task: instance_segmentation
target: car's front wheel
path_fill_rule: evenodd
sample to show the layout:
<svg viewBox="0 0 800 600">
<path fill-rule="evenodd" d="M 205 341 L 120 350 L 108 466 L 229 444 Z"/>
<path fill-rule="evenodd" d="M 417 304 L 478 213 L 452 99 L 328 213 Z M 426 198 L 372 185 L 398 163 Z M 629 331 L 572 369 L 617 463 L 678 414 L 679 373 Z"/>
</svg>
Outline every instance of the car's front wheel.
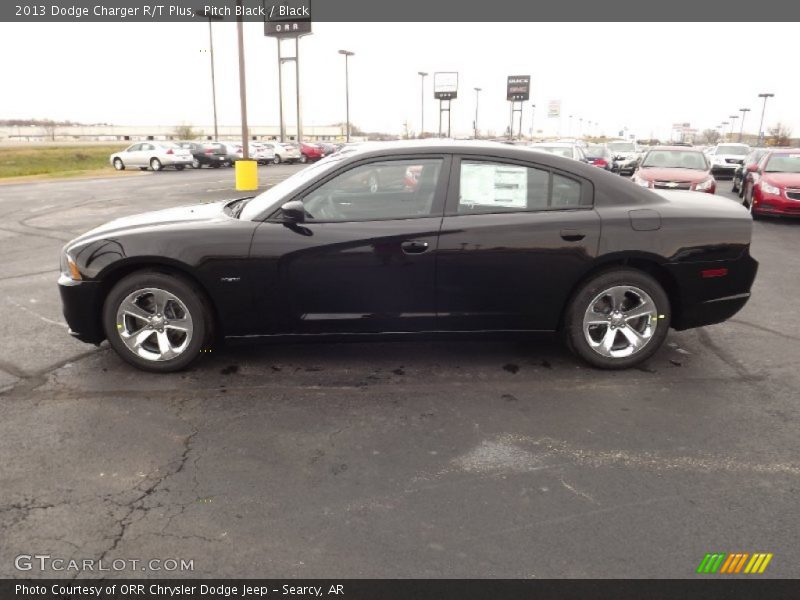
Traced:
<svg viewBox="0 0 800 600">
<path fill-rule="evenodd" d="M 640 271 L 621 268 L 601 273 L 584 283 L 575 294 L 567 308 L 564 324 L 564 332 L 568 345 L 576 354 L 596 368 L 617 369 L 632 367 L 650 358 L 661 346 L 668 332 L 671 314 L 669 300 L 663 288 L 652 276 Z"/>
<path fill-rule="evenodd" d="M 184 368 L 198 356 L 209 338 L 212 326 L 211 313 L 203 294 L 196 286 L 182 277 L 158 271 L 139 271 L 124 278 L 114 286 L 106 299 L 103 310 L 103 325 L 110 344 L 123 360 L 143 370 L 155 372 L 171 372 Z"/>
<path fill-rule="evenodd" d="M 278 155 L 276 155 L 273 160 L 273 163 L 277 165 L 281 164 L 281 157 Z"/>
<path fill-rule="evenodd" d="M 301 155 L 299 161 L 304 164 L 308 162 L 308 157 L 305 155 Z"/>
<path fill-rule="evenodd" d="M 125 169 L 125 166 L 123 162 L 120 158 L 115 158 L 113 162 L 113 166 L 117 171 L 121 171 Z"/>
<path fill-rule="evenodd" d="M 200 159 L 194 158 L 192 161 L 192 165 L 191 165 L 193 169 L 200 169 L 202 165 L 201 164 L 199 160 Z"/>
<path fill-rule="evenodd" d="M 157 158 L 152 158 L 150 162 L 150 168 L 154 171 L 159 171 L 162 169 L 162 165 L 161 161 Z"/>
</svg>

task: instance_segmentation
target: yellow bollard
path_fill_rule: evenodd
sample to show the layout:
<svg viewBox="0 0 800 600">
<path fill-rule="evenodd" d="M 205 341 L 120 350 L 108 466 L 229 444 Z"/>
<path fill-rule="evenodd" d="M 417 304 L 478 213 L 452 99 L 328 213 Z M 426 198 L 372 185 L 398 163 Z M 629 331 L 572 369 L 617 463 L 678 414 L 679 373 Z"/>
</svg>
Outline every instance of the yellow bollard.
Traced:
<svg viewBox="0 0 800 600">
<path fill-rule="evenodd" d="M 258 181 L 257 162 L 252 160 L 240 160 L 235 162 L 235 186 L 237 191 L 253 191 L 258 189 Z"/>
</svg>

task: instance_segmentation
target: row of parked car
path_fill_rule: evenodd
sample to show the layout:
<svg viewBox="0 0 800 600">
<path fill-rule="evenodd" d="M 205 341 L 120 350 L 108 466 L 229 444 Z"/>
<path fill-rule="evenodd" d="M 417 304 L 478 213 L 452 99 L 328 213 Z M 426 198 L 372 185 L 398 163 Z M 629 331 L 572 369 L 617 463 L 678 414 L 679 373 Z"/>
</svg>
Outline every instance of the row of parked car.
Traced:
<svg viewBox="0 0 800 600">
<path fill-rule="evenodd" d="M 650 189 L 689 190 L 715 194 L 717 187 L 717 178 L 731 178 L 732 191 L 737 193 L 756 219 L 763 214 L 800 216 L 800 149 L 782 148 L 753 148 L 743 143 L 723 143 L 705 148 L 687 144 L 643 147 L 634 142 L 616 141 L 605 144 L 587 144 L 579 139 L 531 144 L 532 149 L 556 154 L 591 164 L 608 171 L 631 175 L 633 183 Z"/>
<path fill-rule="evenodd" d="M 112 154 L 109 159 L 113 167 L 118 170 L 129 168 L 150 169 L 157 172 L 167 167 L 182 170 L 188 167 L 198 169 L 205 166 L 210 168 L 229 167 L 244 158 L 243 146 L 241 142 L 187 141 L 147 141 L 134 143 L 123 151 Z M 251 141 L 248 149 L 250 159 L 255 160 L 260 164 L 303 163 L 318 160 L 338 150 L 342 145 L 323 143 L 283 143 L 275 141 L 262 142 Z"/>
</svg>

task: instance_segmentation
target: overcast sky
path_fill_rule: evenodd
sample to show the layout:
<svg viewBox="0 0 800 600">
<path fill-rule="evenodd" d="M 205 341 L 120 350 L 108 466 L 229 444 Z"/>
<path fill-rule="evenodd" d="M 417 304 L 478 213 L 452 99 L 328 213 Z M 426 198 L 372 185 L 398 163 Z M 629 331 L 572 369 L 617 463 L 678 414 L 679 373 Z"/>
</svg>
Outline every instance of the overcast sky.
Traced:
<svg viewBox="0 0 800 600">
<path fill-rule="evenodd" d="M 568 114 L 574 114 L 572 134 L 577 133 L 579 117 L 599 123 L 598 132 L 617 134 L 624 126 L 639 137 L 669 137 L 672 123 L 687 122 L 699 129 L 716 126 L 743 107 L 751 107 L 744 129 L 756 133 L 761 107 L 758 92 L 776 93 L 768 102 L 765 128 L 781 120 L 800 135 L 800 79 L 796 75 L 796 23 L 657 24 L 551 23 L 490 24 L 314 23 L 314 34 L 300 39 L 304 124 L 324 125 L 345 120 L 344 58 L 336 52 L 343 47 L 356 53 L 350 60 L 351 121 L 365 129 L 401 133 L 404 121 L 416 132 L 420 118 L 420 71 L 459 71 L 459 98 L 453 102 L 453 135 L 470 133 L 475 110 L 475 87 L 480 87 L 479 129 L 503 133 L 509 121 L 509 105 L 504 96 L 507 75 L 531 74 L 532 98 L 525 106 L 523 129 L 530 129 L 530 104 L 536 104 L 535 129 L 557 134 L 558 120 L 545 117 L 548 101 L 562 100 L 561 135 L 568 135 Z M 0 118 L 40 118 L 121 124 L 210 126 L 212 121 L 207 22 L 171 24 L 130 23 L 0 24 L 0 53 L 3 57 Z M 277 41 L 263 36 L 263 24 L 245 23 L 249 117 L 252 125 L 278 125 Z M 235 23 L 214 24 L 219 124 L 237 125 L 240 117 Z M 430 76 L 425 83 L 425 129 L 436 130 L 438 114 Z M 294 120 L 293 67 L 284 67 L 289 124 Z M 756 53 L 747 40 L 765 40 L 770 40 Z"/>
</svg>

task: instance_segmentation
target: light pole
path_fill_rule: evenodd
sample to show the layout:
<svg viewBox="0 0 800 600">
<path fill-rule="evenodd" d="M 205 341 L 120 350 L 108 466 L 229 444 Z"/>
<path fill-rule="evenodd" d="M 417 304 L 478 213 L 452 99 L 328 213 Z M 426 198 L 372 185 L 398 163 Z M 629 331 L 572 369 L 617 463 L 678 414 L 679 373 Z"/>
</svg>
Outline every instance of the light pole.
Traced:
<svg viewBox="0 0 800 600">
<path fill-rule="evenodd" d="M 421 78 L 421 109 L 420 128 L 420 132 L 419 137 L 422 138 L 424 133 L 424 79 L 429 73 L 420 71 L 418 74 Z"/>
<path fill-rule="evenodd" d="M 214 141 L 219 140 L 218 131 L 217 106 L 216 99 L 215 76 L 214 51 L 212 25 L 212 20 L 222 20 L 223 16 L 213 14 L 207 9 L 202 11 L 198 10 L 194 13 L 196 17 L 208 18 L 209 34 L 209 41 L 210 63 L 212 91 L 213 118 L 214 134 Z"/>
<path fill-rule="evenodd" d="M 578 133 L 578 137 L 581 138 L 583 137 L 583 120 L 584 120 L 581 116 L 579 119 L 579 126 Z"/>
<path fill-rule="evenodd" d="M 534 115 L 536 106 L 535 104 L 531 104 L 531 124 L 530 133 L 531 141 L 533 141 L 534 125 Z"/>
<path fill-rule="evenodd" d="M 354 52 L 346 50 L 340 50 L 337 52 L 345 57 L 345 71 L 346 93 L 346 142 L 350 143 L 350 124 L 349 101 L 349 57 L 354 55 Z"/>
<path fill-rule="evenodd" d="M 235 172 L 236 187 L 237 191 L 249 191 L 258 189 L 257 162 L 250 160 L 246 94 L 246 75 L 243 33 L 242 0 L 236 0 L 238 56 L 240 96 L 243 160 L 235 162 Z"/>
<path fill-rule="evenodd" d="M 568 136 L 571 137 L 572 135 L 572 123 L 573 115 L 569 115 L 569 123 Z"/>
<path fill-rule="evenodd" d="M 742 112 L 740 133 L 739 136 L 739 142 L 741 143 L 743 139 L 743 134 L 744 122 L 746 115 L 746 113 L 750 111 L 752 109 L 746 108 L 740 108 L 739 111 Z"/>
<path fill-rule="evenodd" d="M 479 87 L 475 87 L 474 89 L 476 93 L 475 117 L 474 122 L 474 138 L 478 140 L 478 116 L 479 98 L 479 94 L 483 89 Z"/>
<path fill-rule="evenodd" d="M 737 115 L 729 115 L 730 123 L 731 127 L 730 132 L 730 137 L 729 141 L 733 142 L 733 137 L 735 122 L 735 120 L 739 118 L 739 116 Z"/>
<path fill-rule="evenodd" d="M 774 97 L 775 93 L 762 93 L 757 96 L 764 99 L 763 104 L 762 111 L 761 120 L 759 128 L 758 141 L 758 145 L 760 146 L 762 142 L 763 138 L 763 126 L 765 111 L 766 103 L 768 98 Z"/>
</svg>

